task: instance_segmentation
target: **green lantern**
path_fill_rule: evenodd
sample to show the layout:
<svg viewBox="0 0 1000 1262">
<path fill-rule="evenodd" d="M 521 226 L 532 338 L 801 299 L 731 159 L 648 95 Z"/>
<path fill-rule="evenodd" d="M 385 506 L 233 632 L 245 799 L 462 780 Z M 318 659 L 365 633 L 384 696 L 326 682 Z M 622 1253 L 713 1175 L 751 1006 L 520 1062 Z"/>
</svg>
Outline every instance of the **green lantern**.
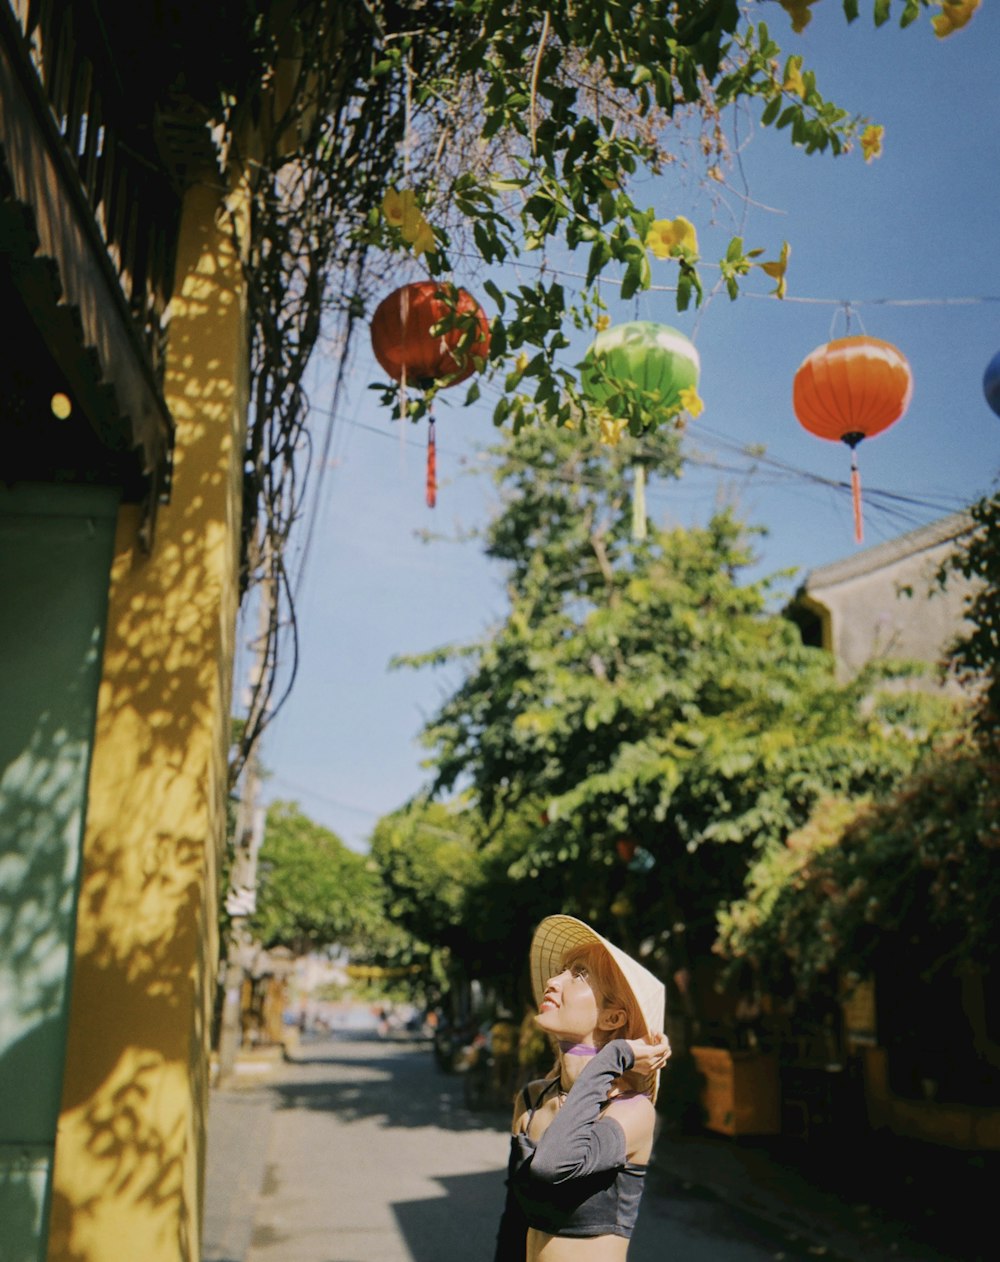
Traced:
<svg viewBox="0 0 1000 1262">
<path fill-rule="evenodd" d="M 581 372 L 581 383 L 585 397 L 596 406 L 608 406 L 633 420 L 638 408 L 661 422 L 685 410 L 680 394 L 687 389 L 697 389 L 700 367 L 699 356 L 692 342 L 680 331 L 668 325 L 645 321 L 634 321 L 611 327 L 598 335 L 586 354 Z"/>
<path fill-rule="evenodd" d="M 584 396 L 594 406 L 607 408 L 617 417 L 627 420 L 633 435 L 666 422 L 691 406 L 683 397 L 684 391 L 697 391 L 701 363 L 697 351 L 686 335 L 671 326 L 645 321 L 634 321 L 612 327 L 600 333 L 587 352 L 581 370 L 581 385 Z M 632 506 L 632 535 L 640 540 L 646 537 L 645 470 L 640 460 L 635 466 Z"/>
</svg>

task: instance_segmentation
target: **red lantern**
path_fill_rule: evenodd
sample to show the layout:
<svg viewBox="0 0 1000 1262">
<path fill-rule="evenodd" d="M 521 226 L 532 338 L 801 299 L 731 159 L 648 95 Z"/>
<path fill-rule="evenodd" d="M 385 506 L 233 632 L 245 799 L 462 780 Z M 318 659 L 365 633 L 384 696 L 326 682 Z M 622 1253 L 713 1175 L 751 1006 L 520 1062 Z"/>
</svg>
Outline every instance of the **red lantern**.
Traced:
<svg viewBox="0 0 1000 1262">
<path fill-rule="evenodd" d="M 909 404 L 913 387 L 912 376 L 907 359 L 896 347 L 884 341 L 866 336 L 852 336 L 832 341 L 814 350 L 803 362 L 795 374 L 793 386 L 793 406 L 798 422 L 811 433 L 826 440 L 845 442 L 852 450 L 851 476 L 856 542 L 863 540 L 860 482 L 856 450 L 860 442 L 885 430 L 904 414 Z"/>
<path fill-rule="evenodd" d="M 389 376 L 403 385 L 412 384 L 424 390 L 458 384 L 483 367 L 488 357 L 490 342 L 489 325 L 484 311 L 468 292 L 445 282 L 423 281 L 402 286 L 383 299 L 373 315 L 371 326 L 372 347 L 378 363 Z M 428 438 L 426 496 L 428 505 L 433 507 L 436 501 L 436 460 L 434 422 L 431 417 Z"/>
</svg>

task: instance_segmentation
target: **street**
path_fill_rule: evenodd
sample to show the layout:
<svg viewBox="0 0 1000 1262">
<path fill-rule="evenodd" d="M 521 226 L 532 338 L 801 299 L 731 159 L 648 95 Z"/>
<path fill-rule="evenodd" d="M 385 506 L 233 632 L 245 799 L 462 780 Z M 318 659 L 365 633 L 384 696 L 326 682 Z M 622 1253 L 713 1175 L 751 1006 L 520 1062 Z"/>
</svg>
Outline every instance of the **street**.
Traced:
<svg viewBox="0 0 1000 1262">
<path fill-rule="evenodd" d="M 265 1076 L 213 1093 L 210 1117 L 203 1262 L 492 1262 L 495 1231 L 502 1207 L 509 1118 L 496 1112 L 472 1113 L 462 1103 L 462 1078 L 436 1071 L 428 1044 L 377 1038 L 373 1033 L 356 1032 L 303 1042 L 293 1062 L 275 1064 Z M 755 1218 L 698 1189 L 667 1178 L 653 1166 L 628 1262 L 760 1262 L 764 1259 L 835 1258 L 834 1252 Z"/>
</svg>

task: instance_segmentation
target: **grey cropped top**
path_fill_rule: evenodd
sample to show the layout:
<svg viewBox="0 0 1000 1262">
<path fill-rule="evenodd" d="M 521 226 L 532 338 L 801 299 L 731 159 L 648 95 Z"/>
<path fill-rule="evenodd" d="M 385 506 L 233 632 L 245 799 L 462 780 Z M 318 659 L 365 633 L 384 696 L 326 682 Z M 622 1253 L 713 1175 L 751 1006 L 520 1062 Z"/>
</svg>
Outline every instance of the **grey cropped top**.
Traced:
<svg viewBox="0 0 1000 1262">
<path fill-rule="evenodd" d="M 524 1262 L 528 1227 L 561 1237 L 631 1236 L 636 1220 L 647 1166 L 627 1161 L 625 1131 L 611 1119 L 601 1120 L 612 1081 L 634 1064 L 632 1049 L 625 1040 L 614 1040 L 593 1057 L 573 1084 L 564 1104 L 537 1143 L 527 1135 L 532 1115 L 558 1079 L 525 1104 L 530 1109 L 528 1125 L 512 1137 L 507 1182 L 507 1203 L 499 1232 L 495 1262 Z"/>
</svg>

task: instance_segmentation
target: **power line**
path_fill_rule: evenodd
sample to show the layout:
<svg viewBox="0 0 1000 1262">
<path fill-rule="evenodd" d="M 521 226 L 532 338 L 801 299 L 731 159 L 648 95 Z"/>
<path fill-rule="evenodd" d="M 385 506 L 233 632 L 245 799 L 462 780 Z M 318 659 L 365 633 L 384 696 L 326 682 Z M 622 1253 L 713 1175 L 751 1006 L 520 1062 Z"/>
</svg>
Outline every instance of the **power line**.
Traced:
<svg viewBox="0 0 1000 1262">
<path fill-rule="evenodd" d="M 775 302 L 809 304 L 843 307 L 885 306 L 914 307 L 968 305 L 1000 303 L 1000 295 L 945 296 L 909 298 L 879 297 L 860 299 L 856 298 L 786 295 L 778 300 L 772 291 L 757 291 L 740 289 L 740 297 L 771 300 Z M 515 268 L 551 274 L 561 279 L 587 281 L 586 273 L 554 265 L 549 260 L 539 263 L 518 259 Z M 652 283 L 635 296 L 639 298 L 646 293 L 677 293 L 677 286 Z M 624 279 L 601 275 L 600 283 L 620 288 Z M 699 265 L 706 270 L 719 270 L 718 265 L 702 260 Z M 456 257 L 475 258 L 470 254 L 457 254 Z"/>
<path fill-rule="evenodd" d="M 271 782 L 282 786 L 293 791 L 305 794 L 328 805 L 352 812 L 378 818 L 382 816 L 385 812 L 340 800 L 303 785 L 290 781 L 283 777 L 273 775 L 269 777 Z"/>
</svg>

